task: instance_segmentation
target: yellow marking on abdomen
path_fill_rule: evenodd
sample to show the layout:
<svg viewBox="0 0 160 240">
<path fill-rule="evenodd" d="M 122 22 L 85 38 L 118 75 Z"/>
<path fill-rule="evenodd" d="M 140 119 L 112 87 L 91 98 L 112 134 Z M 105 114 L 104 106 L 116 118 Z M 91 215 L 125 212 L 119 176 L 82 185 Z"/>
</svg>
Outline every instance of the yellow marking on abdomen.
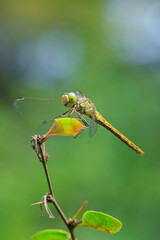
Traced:
<svg viewBox="0 0 160 240">
<path fill-rule="evenodd" d="M 96 113 L 96 119 L 95 121 L 99 124 L 104 127 L 111 132 L 127 145 L 127 146 L 131 148 L 136 152 L 141 155 L 145 154 L 144 153 L 141 149 L 132 142 L 126 137 L 122 134 L 109 123 L 97 112 Z"/>
</svg>

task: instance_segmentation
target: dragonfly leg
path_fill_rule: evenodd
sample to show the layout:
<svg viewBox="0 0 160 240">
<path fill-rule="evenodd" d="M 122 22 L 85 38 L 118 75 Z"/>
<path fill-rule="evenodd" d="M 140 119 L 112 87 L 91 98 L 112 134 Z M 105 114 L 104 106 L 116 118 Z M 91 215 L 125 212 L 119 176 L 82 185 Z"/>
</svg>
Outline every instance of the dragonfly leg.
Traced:
<svg viewBox="0 0 160 240">
<path fill-rule="evenodd" d="M 82 122 L 86 125 L 84 126 L 89 127 L 89 125 L 87 121 L 83 118 L 81 114 L 79 114 L 76 110 L 75 112 L 80 120 L 82 120 Z"/>
<path fill-rule="evenodd" d="M 71 111 L 68 115 L 68 117 L 72 117 L 70 116 L 75 112 L 75 108 L 74 107 L 70 109 Z"/>
<path fill-rule="evenodd" d="M 70 113 L 72 109 L 73 108 L 70 109 L 61 115 L 60 115 L 55 118 L 59 118 L 64 116 L 68 114 L 69 113 L 70 115 Z"/>
<path fill-rule="evenodd" d="M 43 121 L 41 125 L 40 126 L 45 124 L 51 121 L 54 121 L 54 119 L 59 118 L 66 115 L 67 114 L 72 110 L 70 109 L 64 113 L 63 114 L 56 117 L 55 118 Z"/>
<path fill-rule="evenodd" d="M 68 114 L 67 118 L 68 117 L 72 117 L 70 116 L 75 112 L 75 108 L 70 108 L 70 109 L 61 115 L 58 116 L 54 119 L 63 117 Z"/>
<path fill-rule="evenodd" d="M 72 108 L 70 109 L 61 115 L 63 116 L 67 115 L 68 113 L 69 115 L 71 111 L 72 113 Z"/>
</svg>

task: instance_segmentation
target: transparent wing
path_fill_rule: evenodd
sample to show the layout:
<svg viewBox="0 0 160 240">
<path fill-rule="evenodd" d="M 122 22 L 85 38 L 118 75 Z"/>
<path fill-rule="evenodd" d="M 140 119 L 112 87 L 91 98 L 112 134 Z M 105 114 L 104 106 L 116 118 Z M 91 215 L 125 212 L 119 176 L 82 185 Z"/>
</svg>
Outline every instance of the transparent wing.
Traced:
<svg viewBox="0 0 160 240">
<path fill-rule="evenodd" d="M 78 89 L 76 92 L 77 97 L 80 98 L 84 96 L 83 92 L 82 94 Z"/>
<path fill-rule="evenodd" d="M 54 99 L 47 99 L 37 98 L 27 97 L 23 97 L 15 100 L 13 104 L 14 109 L 24 118 L 31 119 L 29 120 L 34 120 L 33 123 L 34 126 L 35 124 L 35 128 L 36 130 L 38 126 L 38 133 L 40 133 L 44 130 L 43 129 L 50 127 L 50 126 L 52 123 L 53 119 L 62 114 L 66 111 L 66 109 L 61 102 Z M 42 131 L 39 130 L 41 129 Z"/>
<path fill-rule="evenodd" d="M 17 99 L 16 99 L 13 104 L 14 109 L 19 113 L 19 114 L 28 116 L 30 117 L 39 118 L 40 114 L 44 119 L 44 116 L 51 115 L 54 117 L 61 114 L 61 109 L 63 109 L 62 112 L 66 110 L 61 102 L 54 99 L 33 98 L 31 97 L 22 97 Z"/>
<path fill-rule="evenodd" d="M 53 124 L 53 123 L 55 120 L 55 118 L 52 118 L 44 121 L 39 125 L 38 126 L 37 128 L 36 126 L 36 134 L 40 134 L 41 135 L 46 134 Z"/>
<path fill-rule="evenodd" d="M 90 125 L 89 132 L 89 136 L 91 136 L 95 135 L 96 132 L 98 128 L 98 125 L 95 121 L 95 116 L 96 112 L 95 112 L 92 118 Z"/>
</svg>

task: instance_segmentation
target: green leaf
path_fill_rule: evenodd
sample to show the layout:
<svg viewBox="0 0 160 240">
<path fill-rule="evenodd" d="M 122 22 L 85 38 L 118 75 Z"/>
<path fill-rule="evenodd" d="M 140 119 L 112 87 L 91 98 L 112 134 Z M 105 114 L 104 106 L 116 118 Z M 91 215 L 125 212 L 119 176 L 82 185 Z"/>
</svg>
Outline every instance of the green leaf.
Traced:
<svg viewBox="0 0 160 240">
<path fill-rule="evenodd" d="M 82 223 L 78 225 L 80 226 L 84 226 L 103 231 L 108 234 L 112 234 L 117 232 L 121 229 L 122 225 L 122 223 L 117 219 L 111 216 L 100 212 L 92 211 L 88 211 L 86 212 L 85 212 L 82 218 Z"/>
<path fill-rule="evenodd" d="M 60 230 L 46 230 L 39 232 L 35 234 L 32 238 L 34 240 L 68 240 L 70 238 L 70 234 L 67 232 Z"/>
</svg>

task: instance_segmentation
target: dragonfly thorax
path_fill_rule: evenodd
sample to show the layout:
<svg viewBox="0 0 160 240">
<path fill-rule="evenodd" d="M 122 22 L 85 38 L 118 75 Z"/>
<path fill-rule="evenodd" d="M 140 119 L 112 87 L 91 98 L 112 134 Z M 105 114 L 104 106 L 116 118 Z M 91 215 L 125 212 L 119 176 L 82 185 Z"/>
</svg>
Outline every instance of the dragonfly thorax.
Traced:
<svg viewBox="0 0 160 240">
<path fill-rule="evenodd" d="M 65 93 L 62 97 L 62 102 L 64 105 L 64 106 L 68 107 L 72 107 L 76 102 L 77 101 L 77 97 L 75 93 L 71 92 L 69 93 Z"/>
</svg>

